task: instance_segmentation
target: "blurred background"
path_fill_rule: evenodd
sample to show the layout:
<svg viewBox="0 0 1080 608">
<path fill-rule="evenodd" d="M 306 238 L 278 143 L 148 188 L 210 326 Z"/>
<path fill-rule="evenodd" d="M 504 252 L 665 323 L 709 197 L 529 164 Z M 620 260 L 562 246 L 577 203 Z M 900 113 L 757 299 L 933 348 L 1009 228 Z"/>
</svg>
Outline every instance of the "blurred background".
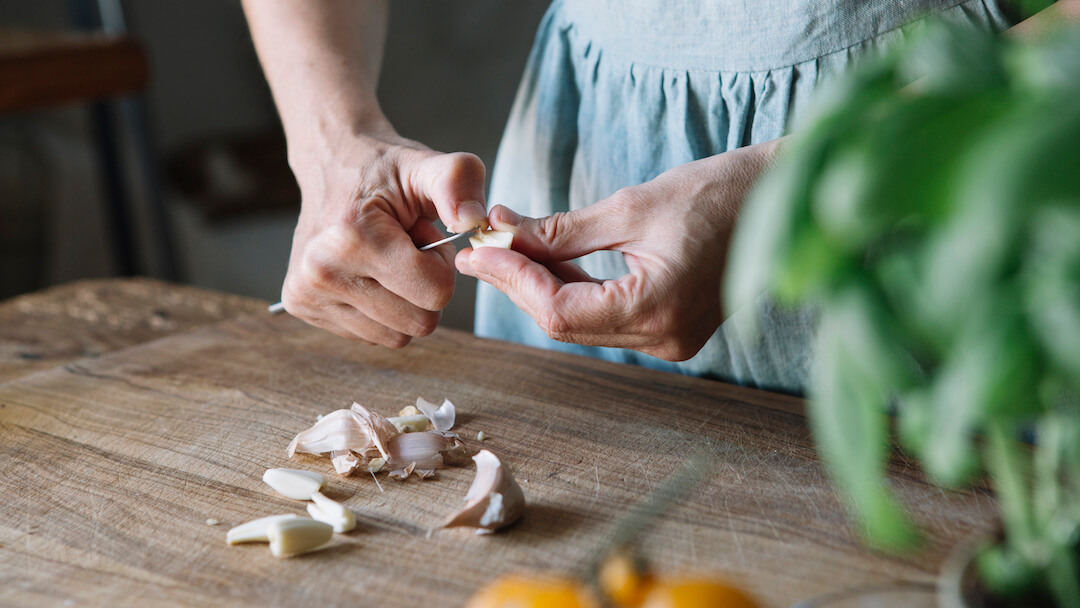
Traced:
<svg viewBox="0 0 1080 608">
<path fill-rule="evenodd" d="M 285 271 L 300 195 L 286 163 L 283 135 L 238 0 L 159 0 L 152 2 L 109 0 L 0 0 L 0 299 L 53 284 L 85 278 L 133 274 L 153 277 L 277 301 Z M 534 34 L 548 0 L 452 0 L 448 1 L 394 0 L 387 48 L 379 93 L 384 110 L 400 133 L 442 151 L 474 151 L 490 167 Z M 471 330 L 475 282 L 461 276 L 453 302 L 444 314 L 444 325 Z M 27 84 L 52 86 L 67 78 L 86 81 L 73 93 L 42 100 L 18 97 Z M 118 46 L 71 36 L 72 32 L 102 32 L 127 34 L 136 43 Z M 120 97 L 94 88 L 113 82 L 131 92 Z"/>
</svg>

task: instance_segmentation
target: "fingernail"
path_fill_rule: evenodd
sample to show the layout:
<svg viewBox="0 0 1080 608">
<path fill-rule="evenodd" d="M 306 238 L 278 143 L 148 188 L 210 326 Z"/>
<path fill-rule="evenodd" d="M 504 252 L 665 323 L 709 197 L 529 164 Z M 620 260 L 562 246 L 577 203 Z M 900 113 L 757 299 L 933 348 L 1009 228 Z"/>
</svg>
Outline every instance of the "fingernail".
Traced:
<svg viewBox="0 0 1080 608">
<path fill-rule="evenodd" d="M 458 219 L 458 225 L 454 227 L 457 232 L 459 232 L 479 226 L 482 228 L 486 228 L 488 224 L 487 213 L 483 204 L 477 201 L 467 201 L 459 204 L 457 211 Z"/>
<path fill-rule="evenodd" d="M 498 213 L 493 218 L 499 230 L 504 230 L 509 228 L 514 229 L 513 232 L 517 232 L 516 228 L 522 225 L 522 221 L 524 218 L 509 207 L 505 207 L 500 205 Z"/>
</svg>

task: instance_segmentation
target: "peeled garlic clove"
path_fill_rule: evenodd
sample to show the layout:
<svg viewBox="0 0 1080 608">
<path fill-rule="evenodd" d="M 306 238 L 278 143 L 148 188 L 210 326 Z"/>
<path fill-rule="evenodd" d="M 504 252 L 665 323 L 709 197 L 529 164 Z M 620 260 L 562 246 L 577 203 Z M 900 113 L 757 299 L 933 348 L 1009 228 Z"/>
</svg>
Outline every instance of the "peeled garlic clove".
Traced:
<svg viewBox="0 0 1080 608">
<path fill-rule="evenodd" d="M 514 234 L 508 231 L 489 230 L 485 231 L 479 231 L 473 236 L 469 237 L 469 241 L 473 248 L 490 247 L 495 247 L 505 249 L 511 249 Z"/>
<path fill-rule="evenodd" d="M 331 525 L 311 519 L 297 517 L 273 522 L 269 525 L 267 532 L 271 553 L 276 557 L 289 557 L 312 551 L 320 548 L 329 542 L 332 537 L 333 529 Z"/>
<path fill-rule="evenodd" d="M 282 468 L 268 469 L 264 474 L 262 479 L 277 492 L 289 498 L 300 500 L 309 500 L 312 494 L 319 491 L 325 485 L 325 478 L 317 473 L 303 470 Z"/>
<path fill-rule="evenodd" d="M 327 497 L 317 491 L 311 498 L 314 503 L 307 506 L 307 510 L 313 519 L 331 525 L 335 533 L 342 533 L 347 532 L 355 528 L 356 522 L 354 513 L 342 504 Z"/>
<path fill-rule="evenodd" d="M 411 416 L 418 415 L 422 413 L 413 405 L 409 405 L 401 409 L 398 414 L 398 417 Z"/>
<path fill-rule="evenodd" d="M 418 432 L 427 430 L 430 422 L 429 417 L 423 414 L 407 415 L 386 418 L 391 423 L 396 429 L 400 433 Z"/>
<path fill-rule="evenodd" d="M 524 511 L 525 501 L 522 491 L 510 472 L 493 453 L 487 450 L 482 450 L 472 458 L 476 462 L 477 470 L 476 476 L 465 498 L 466 504 L 461 510 L 449 518 L 444 527 L 472 527 L 477 528 L 478 533 L 488 533 L 512 523 L 518 519 Z"/>
<path fill-rule="evenodd" d="M 229 545 L 251 542 L 269 542 L 267 532 L 270 525 L 274 522 L 289 519 L 298 518 L 296 514 L 284 514 L 265 517 L 250 521 L 235 527 L 229 530 L 226 535 L 226 540 Z"/>
</svg>

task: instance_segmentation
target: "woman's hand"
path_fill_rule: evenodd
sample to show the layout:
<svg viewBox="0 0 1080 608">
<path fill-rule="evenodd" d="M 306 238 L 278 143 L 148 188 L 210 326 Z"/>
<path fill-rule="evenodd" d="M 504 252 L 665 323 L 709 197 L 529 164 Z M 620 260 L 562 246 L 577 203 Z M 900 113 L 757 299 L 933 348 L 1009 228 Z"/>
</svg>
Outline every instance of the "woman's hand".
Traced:
<svg viewBox="0 0 1080 608">
<path fill-rule="evenodd" d="M 432 222 L 439 217 L 455 232 L 487 224 L 482 202 L 486 169 L 478 157 L 466 153 L 441 154 L 399 137 L 387 124 L 379 130 L 362 135 L 351 135 L 290 151 L 290 161 L 301 188 L 303 201 L 281 298 L 288 313 L 343 337 L 394 347 L 406 346 L 413 337 L 431 334 L 454 290 L 453 246 L 445 245 L 423 253 L 416 248 L 444 237 Z"/>
<path fill-rule="evenodd" d="M 553 339 L 577 344 L 628 348 L 671 361 L 687 360 L 699 351 L 723 320 L 721 285 L 728 244 L 741 203 L 755 179 L 775 153 L 776 142 L 767 142 L 675 167 L 647 183 L 621 190 L 588 208 L 538 219 L 521 217 L 503 206 L 494 207 L 488 217 L 493 228 L 515 232 L 513 251 L 488 248 L 462 250 L 455 259 L 459 271 L 489 283 L 506 294 Z M 622 252 L 630 272 L 613 280 L 596 281 L 569 260 L 602 249 Z"/>
</svg>

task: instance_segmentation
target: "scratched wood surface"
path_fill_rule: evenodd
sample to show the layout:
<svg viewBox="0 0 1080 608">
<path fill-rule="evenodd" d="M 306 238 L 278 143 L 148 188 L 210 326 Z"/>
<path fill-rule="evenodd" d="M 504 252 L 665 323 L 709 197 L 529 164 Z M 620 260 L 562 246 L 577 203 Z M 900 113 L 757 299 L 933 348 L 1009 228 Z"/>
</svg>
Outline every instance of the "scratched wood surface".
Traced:
<svg viewBox="0 0 1080 608">
<path fill-rule="evenodd" d="M 115 350 L 246 314 L 265 313 L 267 303 L 255 299 L 142 278 L 96 279 L 70 283 L 0 301 L 0 383 L 41 370 L 86 357 L 96 357 Z"/>
<path fill-rule="evenodd" d="M 11 380 L 0 388 L 0 605 L 90 605 L 460 606 L 476 588 L 501 573 L 513 571 L 573 571 L 610 532 L 614 521 L 703 443 L 719 458 L 715 475 L 665 515 L 646 543 L 647 554 L 661 572 L 714 572 L 746 588 L 766 606 L 787 606 L 847 589 L 898 583 L 931 584 L 950 547 L 990 528 L 995 506 L 983 493 L 944 494 L 898 459 L 891 468 L 892 482 L 930 534 L 919 555 L 900 557 L 875 554 L 858 543 L 811 447 L 800 400 L 713 382 L 552 353 L 442 330 L 398 352 L 349 343 L 290 319 L 256 315 L 225 321 Z M 459 410 L 458 430 L 470 440 L 483 430 L 489 447 L 513 468 L 530 504 L 522 522 L 493 536 L 478 537 L 461 530 L 430 531 L 460 504 L 474 474 L 471 468 L 441 470 L 434 480 L 382 481 L 382 493 L 370 477 L 337 478 L 327 460 L 284 455 L 289 439 L 321 415 L 355 400 L 388 415 L 419 397 L 454 400 Z M 226 546 L 225 529 L 257 516 L 304 512 L 302 503 L 277 496 L 259 480 L 265 468 L 285 466 L 321 471 L 330 479 L 328 493 L 356 510 L 360 526 L 321 552 L 288 560 L 273 559 L 265 545 Z M 932 593 L 880 594 L 814 606 L 933 606 Z"/>
</svg>

